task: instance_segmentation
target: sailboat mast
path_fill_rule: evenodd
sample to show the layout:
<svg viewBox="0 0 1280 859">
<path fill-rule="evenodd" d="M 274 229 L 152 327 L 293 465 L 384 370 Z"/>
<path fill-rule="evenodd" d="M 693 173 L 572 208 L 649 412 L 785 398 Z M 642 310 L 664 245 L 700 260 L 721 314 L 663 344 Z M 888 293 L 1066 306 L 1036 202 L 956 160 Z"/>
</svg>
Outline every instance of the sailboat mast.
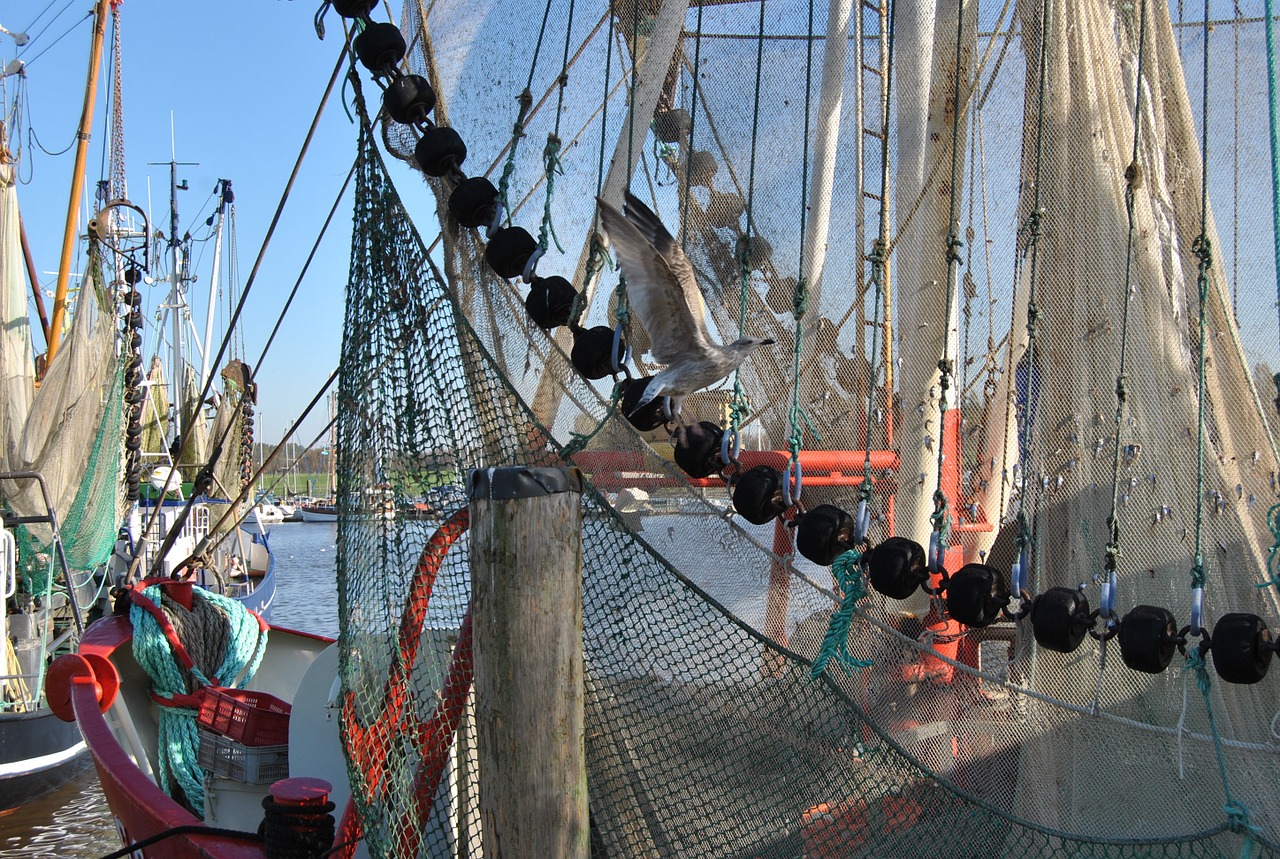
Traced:
<svg viewBox="0 0 1280 859">
<path fill-rule="evenodd" d="M 95 20 L 90 53 L 84 102 L 77 138 L 77 146 L 52 316 L 50 323 L 46 366 L 51 363 L 58 349 L 66 310 L 66 301 L 79 212 L 79 197 L 84 178 L 95 104 L 98 74 L 110 0 L 98 0 L 95 10 Z"/>
<path fill-rule="evenodd" d="M 223 231 L 228 202 L 227 197 L 230 190 L 230 180 L 219 179 L 220 202 L 217 214 L 215 233 L 213 241 L 214 249 L 213 269 L 210 277 L 202 356 L 202 364 L 199 383 L 202 387 L 207 381 L 211 369 L 209 365 L 211 351 L 217 293 L 221 268 Z"/>
<path fill-rule="evenodd" d="M 177 163 L 175 159 L 170 162 L 171 183 L 169 248 L 171 255 L 171 281 L 172 287 L 170 299 L 171 308 L 172 340 L 171 346 L 173 357 L 170 373 L 172 392 L 171 401 L 174 414 L 172 425 L 174 439 L 180 439 L 184 428 L 182 424 L 182 369 L 183 365 L 182 332 L 181 248 L 178 234 L 179 226 L 177 206 Z"/>
</svg>

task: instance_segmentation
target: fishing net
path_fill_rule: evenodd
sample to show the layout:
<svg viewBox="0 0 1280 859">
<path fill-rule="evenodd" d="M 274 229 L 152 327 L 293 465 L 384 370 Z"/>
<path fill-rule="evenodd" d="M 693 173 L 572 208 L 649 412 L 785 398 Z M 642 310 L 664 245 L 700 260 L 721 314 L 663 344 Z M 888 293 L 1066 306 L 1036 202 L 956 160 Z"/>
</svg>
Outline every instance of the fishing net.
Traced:
<svg viewBox="0 0 1280 859">
<path fill-rule="evenodd" d="M 406 4 L 410 68 L 431 80 L 440 98 L 435 115 L 468 143 L 467 174 L 491 176 L 512 219 L 549 249 L 536 270 L 574 283 L 581 327 L 621 325 L 645 374 L 645 337 L 593 232 L 597 193 L 616 201 L 628 184 L 678 236 L 698 273 L 716 337 L 767 336 L 776 340 L 717 389 L 687 400 L 685 418 L 735 427 L 746 448 L 828 456 L 805 474 L 802 505 L 856 507 L 870 447 L 871 546 L 899 534 L 925 544 L 944 522 L 948 569 L 983 558 L 1007 574 L 1024 547 L 1031 594 L 1066 586 L 1100 605 L 1110 553 L 1117 571 L 1116 611 L 1159 605 L 1187 624 L 1194 582 L 1204 584 L 1206 627 L 1231 611 L 1280 618 L 1269 566 L 1277 467 L 1270 388 L 1277 349 L 1269 176 L 1264 21 L 1224 6 L 1213 27 L 1154 2 L 909 4 L 698 3 L 614 2 Z M 525 311 L 523 285 L 496 276 L 485 260 L 485 231 L 461 228 L 448 213 L 451 184 L 429 180 L 433 201 L 401 204 L 378 149 L 411 163 L 417 133 L 390 122 L 362 132 L 339 407 L 339 575 L 345 743 L 367 843 L 375 856 L 481 856 L 473 715 L 466 707 L 453 741 L 438 710 L 469 589 L 466 539 L 445 554 L 428 607 L 420 605 L 420 553 L 459 496 L 468 467 L 572 463 L 587 473 L 583 603 L 592 853 L 597 856 L 1188 856 L 1280 853 L 1276 763 L 1277 678 L 1232 685 L 1193 657 L 1152 675 L 1127 668 L 1115 642 L 1089 638 L 1068 654 L 1037 645 L 1030 619 L 968 629 L 947 618 L 943 600 L 863 596 L 847 628 L 847 655 L 811 678 L 839 600 L 832 572 L 794 554 L 791 528 L 729 516 L 723 481 L 691 481 L 672 462 L 668 431 L 638 432 L 620 413 L 614 380 L 587 381 L 573 366 L 568 328 L 541 330 Z M 389 491 L 405 514 L 388 518 L 381 504 Z"/>
</svg>

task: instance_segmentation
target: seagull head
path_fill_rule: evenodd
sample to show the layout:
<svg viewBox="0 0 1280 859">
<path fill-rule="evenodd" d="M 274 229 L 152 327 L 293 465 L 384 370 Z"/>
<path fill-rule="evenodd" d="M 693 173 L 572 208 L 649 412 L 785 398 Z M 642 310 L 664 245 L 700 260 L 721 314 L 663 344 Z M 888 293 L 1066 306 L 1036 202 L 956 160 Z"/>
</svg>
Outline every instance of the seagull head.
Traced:
<svg viewBox="0 0 1280 859">
<path fill-rule="evenodd" d="M 725 352 L 738 364 L 745 360 L 751 353 L 761 346 L 772 345 L 775 341 L 769 338 L 742 337 L 724 347 Z"/>
</svg>

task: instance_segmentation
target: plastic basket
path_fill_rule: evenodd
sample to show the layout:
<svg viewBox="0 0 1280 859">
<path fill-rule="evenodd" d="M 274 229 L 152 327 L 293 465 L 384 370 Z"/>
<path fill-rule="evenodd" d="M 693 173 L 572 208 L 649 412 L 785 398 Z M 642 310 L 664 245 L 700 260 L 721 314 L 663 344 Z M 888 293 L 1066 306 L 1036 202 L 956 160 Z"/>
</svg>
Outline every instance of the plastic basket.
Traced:
<svg viewBox="0 0 1280 859">
<path fill-rule="evenodd" d="M 219 687 L 207 687 L 204 692 L 198 717 L 198 725 L 248 746 L 271 746 L 287 744 L 290 704 L 267 693 Z"/>
<path fill-rule="evenodd" d="M 288 745 L 258 746 L 248 746 L 204 728 L 199 728 L 200 740 L 198 758 L 199 766 L 214 775 L 252 784 L 271 783 L 289 777 Z"/>
</svg>

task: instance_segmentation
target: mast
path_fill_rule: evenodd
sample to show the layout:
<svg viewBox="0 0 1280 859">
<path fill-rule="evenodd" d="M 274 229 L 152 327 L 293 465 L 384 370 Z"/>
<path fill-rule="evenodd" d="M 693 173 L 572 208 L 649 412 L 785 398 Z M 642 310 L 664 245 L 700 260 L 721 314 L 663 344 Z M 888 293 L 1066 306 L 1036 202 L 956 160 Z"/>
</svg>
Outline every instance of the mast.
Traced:
<svg viewBox="0 0 1280 859">
<path fill-rule="evenodd" d="M 50 321 L 46 366 L 50 365 L 57 351 L 66 310 L 66 300 L 79 211 L 79 197 L 84 177 L 95 104 L 98 74 L 110 0 L 98 0 L 95 10 L 95 20 L 91 45 L 84 102 L 77 138 L 77 145 L 52 317 Z"/>
<path fill-rule="evenodd" d="M 202 364 L 199 382 L 201 386 L 205 384 L 211 371 L 209 364 L 215 315 L 214 311 L 219 281 L 222 253 L 222 239 L 227 206 L 232 202 L 230 180 L 219 179 L 220 204 L 218 209 L 214 240 L 214 255 L 212 272 L 210 277 L 207 310 L 205 325 L 202 356 Z"/>
</svg>

